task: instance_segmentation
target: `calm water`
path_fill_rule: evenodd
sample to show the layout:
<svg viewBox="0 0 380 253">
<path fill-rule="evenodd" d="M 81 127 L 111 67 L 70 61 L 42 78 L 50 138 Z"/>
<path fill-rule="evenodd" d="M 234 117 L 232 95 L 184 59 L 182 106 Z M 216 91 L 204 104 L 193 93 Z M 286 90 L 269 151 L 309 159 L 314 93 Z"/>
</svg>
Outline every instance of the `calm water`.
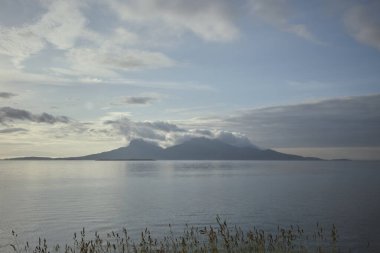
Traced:
<svg viewBox="0 0 380 253">
<path fill-rule="evenodd" d="M 274 230 L 279 225 L 300 224 L 307 231 L 313 232 L 317 221 L 329 228 L 334 222 L 337 226 L 341 241 L 357 251 L 366 247 L 369 240 L 372 249 L 380 250 L 380 162 L 263 162 L 167 161 L 138 162 L 82 161 L 0 161 L 0 246 L 9 242 L 11 229 L 18 232 L 21 241 L 26 240 L 35 243 L 39 236 L 46 237 L 51 244 L 71 241 L 73 233 L 85 226 L 89 232 L 98 231 L 102 233 L 126 227 L 133 234 L 137 234 L 148 226 L 156 236 L 168 232 L 168 223 L 172 224 L 174 230 L 182 231 L 185 224 L 196 225 L 214 224 L 217 213 L 231 223 L 240 225 L 244 228 L 255 226 L 268 230 Z"/>
</svg>

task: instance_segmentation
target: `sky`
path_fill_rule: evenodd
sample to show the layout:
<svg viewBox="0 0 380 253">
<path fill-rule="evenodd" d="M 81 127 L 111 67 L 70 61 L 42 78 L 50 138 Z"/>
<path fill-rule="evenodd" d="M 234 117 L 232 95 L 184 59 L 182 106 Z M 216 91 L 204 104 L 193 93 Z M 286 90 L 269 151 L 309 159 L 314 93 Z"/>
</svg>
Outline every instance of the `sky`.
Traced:
<svg viewBox="0 0 380 253">
<path fill-rule="evenodd" d="M 235 145 L 245 145 L 250 142 L 263 149 L 269 148 L 288 153 L 326 158 L 380 159 L 380 14 L 380 1 L 323 0 L 315 1 L 288 0 L 103 0 L 0 0 L 0 158 L 26 156 L 44 156 L 59 157 L 84 155 L 125 146 L 133 139 L 141 138 L 165 147 L 177 144 L 194 137 L 217 138 Z"/>
</svg>

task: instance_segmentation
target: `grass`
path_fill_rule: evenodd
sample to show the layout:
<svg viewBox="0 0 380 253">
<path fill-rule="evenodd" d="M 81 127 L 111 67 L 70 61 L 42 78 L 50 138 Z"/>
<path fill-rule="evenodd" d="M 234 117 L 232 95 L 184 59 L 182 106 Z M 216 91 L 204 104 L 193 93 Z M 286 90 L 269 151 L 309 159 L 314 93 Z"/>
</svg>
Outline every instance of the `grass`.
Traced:
<svg viewBox="0 0 380 253">
<path fill-rule="evenodd" d="M 169 234 L 160 239 L 154 238 L 149 230 L 145 229 L 141 234 L 139 240 L 133 241 L 125 228 L 122 232 L 112 232 L 103 237 L 96 233 L 89 239 L 84 228 L 78 235 L 74 233 L 73 241 L 70 245 L 60 246 L 61 245 L 48 246 L 46 239 L 39 239 L 38 246 L 30 246 L 28 242 L 23 246 L 18 243 L 17 235 L 12 231 L 15 243 L 9 245 L 14 252 L 41 253 L 55 252 L 68 253 L 124 253 L 128 252 L 135 253 L 148 253 L 153 252 L 158 253 L 165 252 L 196 253 L 209 252 L 213 253 L 222 252 L 232 253 L 237 252 L 277 253 L 314 252 L 320 253 L 325 252 L 345 252 L 337 246 L 338 237 L 337 228 L 333 225 L 330 230 L 325 230 L 318 223 L 315 231 L 309 235 L 306 235 L 303 229 L 297 226 L 291 226 L 287 228 L 278 227 L 276 233 L 267 233 L 254 227 L 250 230 L 244 231 L 238 226 L 229 227 L 226 222 L 221 220 L 218 215 L 215 226 L 201 227 L 192 227 L 186 226 L 183 233 L 175 236 L 169 224 Z"/>
</svg>

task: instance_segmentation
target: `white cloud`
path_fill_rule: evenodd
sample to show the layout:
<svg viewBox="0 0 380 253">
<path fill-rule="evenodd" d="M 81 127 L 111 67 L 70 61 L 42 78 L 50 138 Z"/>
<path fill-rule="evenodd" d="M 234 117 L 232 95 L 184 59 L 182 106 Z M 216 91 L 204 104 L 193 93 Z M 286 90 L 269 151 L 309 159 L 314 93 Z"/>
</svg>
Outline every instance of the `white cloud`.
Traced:
<svg viewBox="0 0 380 253">
<path fill-rule="evenodd" d="M 44 2 L 47 9 L 46 13 L 44 14 L 32 24 L 27 24 L 20 27 L 0 27 L 0 54 L 6 55 L 12 58 L 13 63 L 16 67 L 23 68 L 22 64 L 24 60 L 40 51 L 46 47 L 47 43 L 49 43 L 58 49 L 67 49 L 73 47 L 77 39 L 85 34 L 83 31 L 86 25 L 86 21 L 79 9 L 78 2 L 76 1 L 49 1 Z"/>
<path fill-rule="evenodd" d="M 353 6 L 347 10 L 344 16 L 344 23 L 347 29 L 349 34 L 361 43 L 368 45 L 380 50 L 380 1 L 370 1 L 366 4 L 362 4 Z"/>
<path fill-rule="evenodd" d="M 76 40 L 83 35 L 83 31 L 86 25 L 86 19 L 81 12 L 79 8 L 79 1 L 65 0 L 67 1 L 51 1 L 48 6 L 48 11 L 36 24 L 31 26 L 31 30 L 33 30 L 37 35 L 53 45 L 59 49 L 65 49 L 72 48 L 75 44 Z"/>
<path fill-rule="evenodd" d="M 127 21 L 142 24 L 156 29 L 157 27 L 164 26 L 167 31 L 173 31 L 179 33 L 186 31 L 190 31 L 204 40 L 209 41 L 230 41 L 236 39 L 239 35 L 239 29 L 233 24 L 234 10 L 234 5 L 228 1 L 214 0 L 201 1 L 173 0 L 136 0 L 128 1 L 110 0 L 108 2 L 112 9 L 118 13 L 121 18 Z"/>
<path fill-rule="evenodd" d="M 10 57 L 14 65 L 19 68 L 22 68 L 22 62 L 27 58 L 43 49 L 45 45 L 44 41 L 28 27 L 14 28 L 8 28 L 0 27 L 0 54 L 2 54 Z"/>
<path fill-rule="evenodd" d="M 143 42 L 139 35 L 120 26 L 114 28 L 110 28 L 110 34 L 99 34 L 89 30 L 86 30 L 91 43 L 69 49 L 65 54 L 69 69 L 59 71 L 63 74 L 74 76 L 89 75 L 84 78 L 92 75 L 99 77 L 116 77 L 120 75 L 117 72 L 149 68 L 172 67 L 176 62 L 161 52 L 141 49 L 137 46 Z"/>
<path fill-rule="evenodd" d="M 103 35 L 95 32 L 86 27 L 88 21 L 81 11 L 80 1 L 44 1 L 44 5 L 48 11 L 44 14 L 33 23 L 17 27 L 0 27 L 0 54 L 6 55 L 12 59 L 13 64 L 19 68 L 23 68 L 23 62 L 31 56 L 36 54 L 51 45 L 56 49 L 66 51 L 66 67 L 51 67 L 56 70 L 61 69 L 60 75 L 92 76 L 119 76 L 115 71 L 135 70 L 136 69 L 146 68 L 169 67 L 175 65 L 174 61 L 162 53 L 158 52 L 131 48 L 132 45 L 136 45 L 139 41 L 139 36 L 121 27 L 116 27 L 111 35 Z M 77 42 L 84 39 L 88 41 L 85 45 L 79 46 Z"/>
</svg>

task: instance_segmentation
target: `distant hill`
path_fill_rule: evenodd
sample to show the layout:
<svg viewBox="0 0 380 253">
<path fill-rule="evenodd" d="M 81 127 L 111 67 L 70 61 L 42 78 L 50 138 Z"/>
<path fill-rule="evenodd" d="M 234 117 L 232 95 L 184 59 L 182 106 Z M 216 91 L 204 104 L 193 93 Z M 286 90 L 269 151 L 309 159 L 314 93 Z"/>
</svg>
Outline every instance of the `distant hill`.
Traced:
<svg viewBox="0 0 380 253">
<path fill-rule="evenodd" d="M 55 160 L 58 158 L 44 157 L 37 157 L 33 156 L 31 157 L 21 157 L 13 158 L 3 159 L 6 160 Z"/>
<path fill-rule="evenodd" d="M 132 140 L 128 146 L 109 151 L 78 157 L 56 158 L 54 160 L 320 160 L 322 159 L 311 157 L 305 157 L 277 152 L 269 149 L 263 150 L 253 146 L 240 147 L 229 144 L 216 139 L 200 138 L 193 138 L 181 144 L 175 145 L 164 149 L 156 145 L 140 139 Z M 33 160 L 50 160 L 53 158 L 37 157 L 33 157 Z M 29 158 L 13 158 L 17 160 L 26 160 Z"/>
</svg>

